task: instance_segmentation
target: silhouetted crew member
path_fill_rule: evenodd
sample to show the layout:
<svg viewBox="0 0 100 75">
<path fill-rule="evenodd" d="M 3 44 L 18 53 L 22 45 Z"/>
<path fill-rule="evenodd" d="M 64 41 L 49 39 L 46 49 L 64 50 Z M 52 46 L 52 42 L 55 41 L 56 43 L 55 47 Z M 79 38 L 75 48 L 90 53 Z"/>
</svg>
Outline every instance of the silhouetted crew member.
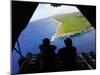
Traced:
<svg viewBox="0 0 100 75">
<path fill-rule="evenodd" d="M 52 45 L 50 45 L 50 40 L 48 38 L 44 38 L 46 39 L 43 39 L 43 45 L 42 43 L 39 47 L 41 51 L 41 67 L 42 71 L 51 71 L 55 70 L 56 59 L 56 55 L 55 52 L 56 46 Z"/>
<path fill-rule="evenodd" d="M 60 63 L 62 67 L 62 69 L 67 70 L 73 70 L 75 68 L 76 60 L 76 48 L 72 46 L 72 40 L 69 38 L 68 38 L 64 40 L 65 45 L 66 46 L 60 49 L 59 50 L 58 55 L 60 62 Z"/>
</svg>

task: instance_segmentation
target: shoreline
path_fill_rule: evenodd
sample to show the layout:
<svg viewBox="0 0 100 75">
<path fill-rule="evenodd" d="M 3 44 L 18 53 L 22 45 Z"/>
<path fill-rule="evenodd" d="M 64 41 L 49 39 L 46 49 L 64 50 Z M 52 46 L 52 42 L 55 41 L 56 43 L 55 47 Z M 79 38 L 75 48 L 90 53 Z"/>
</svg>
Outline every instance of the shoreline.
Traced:
<svg viewBox="0 0 100 75">
<path fill-rule="evenodd" d="M 51 37 L 51 41 L 53 41 L 57 38 L 54 38 L 58 35 L 60 26 L 62 23 L 62 22 L 57 21 L 57 20 L 52 18 L 52 20 L 59 23 L 56 29 L 56 30 L 55 34 Z"/>
<path fill-rule="evenodd" d="M 59 31 L 60 25 L 63 23 L 58 21 L 55 19 L 51 19 L 54 21 L 59 22 L 59 24 L 57 28 L 56 29 L 56 33 L 51 37 L 51 41 L 53 41 L 58 38 L 69 37 L 77 36 L 78 35 L 88 31 L 94 28 L 92 27 L 90 27 L 86 29 L 82 29 L 82 30 L 71 33 L 61 34 L 59 34 Z"/>
</svg>

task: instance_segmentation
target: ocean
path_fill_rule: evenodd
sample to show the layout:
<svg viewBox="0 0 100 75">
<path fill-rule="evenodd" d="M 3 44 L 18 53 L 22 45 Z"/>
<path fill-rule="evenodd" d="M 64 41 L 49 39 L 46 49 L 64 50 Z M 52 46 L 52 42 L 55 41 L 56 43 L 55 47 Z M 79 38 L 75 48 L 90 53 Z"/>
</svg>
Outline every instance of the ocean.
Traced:
<svg viewBox="0 0 100 75">
<path fill-rule="evenodd" d="M 51 39 L 54 34 L 56 33 L 56 29 L 59 24 L 60 23 L 52 20 L 54 19 L 48 18 L 47 19 L 43 19 L 35 21 L 29 22 L 26 28 L 26 30 L 25 28 L 19 37 L 19 42 L 22 54 L 25 56 L 28 52 L 33 52 L 31 53 L 36 54 L 40 53 L 40 51 L 38 47 L 42 42 L 42 39 L 47 38 Z M 96 36 L 96 30 L 94 29 L 92 29 L 88 31 L 83 33 L 76 36 L 74 36 L 72 37 L 73 45 L 74 46 L 76 47 L 77 51 L 78 52 L 82 52 L 95 51 L 96 49 L 96 38 L 95 34 Z M 18 52 L 13 51 L 12 56 L 12 72 L 14 73 L 18 72 L 19 67 L 18 64 L 18 59 L 20 58 L 19 54 L 16 53 Z M 58 39 L 53 40 L 55 41 L 51 41 L 51 45 L 52 44 L 57 46 L 56 54 L 58 52 L 59 48 L 65 47 L 64 46 L 64 39 L 67 39 L 65 38 L 60 38 Z M 17 48 L 17 45 L 14 46 Z"/>
</svg>

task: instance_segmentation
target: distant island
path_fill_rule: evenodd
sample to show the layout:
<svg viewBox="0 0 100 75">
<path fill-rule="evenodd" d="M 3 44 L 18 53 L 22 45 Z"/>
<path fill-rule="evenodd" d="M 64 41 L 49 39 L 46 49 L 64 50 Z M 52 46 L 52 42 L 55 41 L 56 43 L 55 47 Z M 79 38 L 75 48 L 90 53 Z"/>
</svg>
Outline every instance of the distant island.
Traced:
<svg viewBox="0 0 100 75">
<path fill-rule="evenodd" d="M 91 25 L 88 21 L 81 13 L 82 12 L 73 12 L 75 13 L 64 14 L 52 17 L 54 18 L 52 19 L 59 22 L 58 28 L 57 26 L 56 32 L 52 38 L 52 42 L 55 38 L 61 38 L 62 37 L 69 36 L 69 37 L 77 35 L 88 30 L 92 29 Z"/>
</svg>

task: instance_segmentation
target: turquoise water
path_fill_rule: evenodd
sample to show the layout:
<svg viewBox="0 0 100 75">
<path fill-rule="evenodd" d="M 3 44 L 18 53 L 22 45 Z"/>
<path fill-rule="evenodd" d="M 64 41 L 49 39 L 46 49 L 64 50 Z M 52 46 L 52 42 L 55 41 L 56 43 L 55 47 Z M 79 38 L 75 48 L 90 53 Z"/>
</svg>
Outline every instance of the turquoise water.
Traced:
<svg viewBox="0 0 100 75">
<path fill-rule="evenodd" d="M 56 29 L 59 23 L 54 21 L 51 19 L 41 19 L 43 20 L 34 21 L 29 23 L 25 30 L 23 31 L 19 37 L 19 41 L 23 56 L 24 55 L 25 55 L 29 52 L 31 52 L 35 54 L 38 53 L 40 53 L 38 46 L 42 43 L 42 39 L 47 38 L 51 39 L 54 34 L 56 33 Z M 73 37 L 72 36 L 73 44 L 77 49 L 77 52 L 87 52 L 93 50 L 97 49 L 95 48 L 95 43 L 96 39 L 95 41 L 96 38 L 95 33 L 96 32 L 95 29 L 90 30 L 88 31 Z M 17 63 L 19 58 L 20 58 L 18 54 L 14 51 L 12 55 L 12 72 L 14 73 L 18 72 L 19 66 L 18 68 L 18 63 Z M 64 42 L 62 41 L 66 38 L 59 38 L 61 39 L 56 39 L 50 43 L 53 44 L 57 46 L 57 48 L 56 53 L 58 49 L 63 47 L 64 46 Z M 15 47 L 17 47 L 16 44 Z"/>
</svg>

